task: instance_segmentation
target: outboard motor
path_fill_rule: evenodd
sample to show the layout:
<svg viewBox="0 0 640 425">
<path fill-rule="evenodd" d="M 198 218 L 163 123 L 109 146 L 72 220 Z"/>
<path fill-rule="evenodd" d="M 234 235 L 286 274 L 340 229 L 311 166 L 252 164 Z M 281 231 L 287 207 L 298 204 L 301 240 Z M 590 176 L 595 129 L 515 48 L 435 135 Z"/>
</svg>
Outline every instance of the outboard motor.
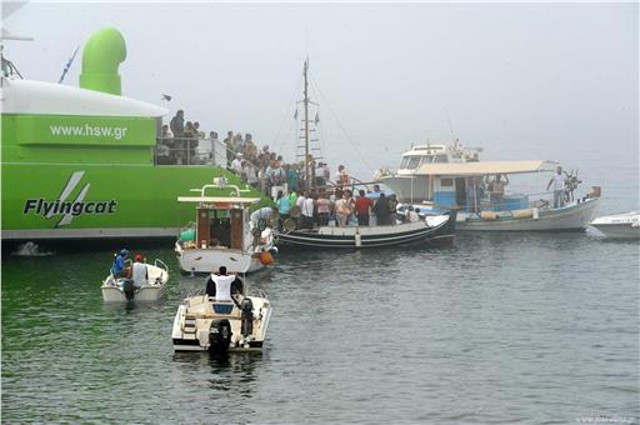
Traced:
<svg viewBox="0 0 640 425">
<path fill-rule="evenodd" d="M 220 356 L 226 355 L 231 341 L 232 333 L 230 322 L 225 319 L 221 320 L 213 320 L 210 325 L 209 334 L 209 342 L 210 344 L 209 349 L 210 353 Z"/>
<path fill-rule="evenodd" d="M 244 298 L 240 306 L 242 311 L 241 316 L 241 331 L 244 338 L 248 337 L 253 331 L 253 312 L 252 314 L 253 306 L 252 301 L 248 298 Z"/>
<path fill-rule="evenodd" d="M 127 300 L 129 301 L 134 299 L 135 293 L 135 288 L 134 284 L 132 280 L 128 279 L 124 281 L 123 286 L 123 291 Z"/>
</svg>

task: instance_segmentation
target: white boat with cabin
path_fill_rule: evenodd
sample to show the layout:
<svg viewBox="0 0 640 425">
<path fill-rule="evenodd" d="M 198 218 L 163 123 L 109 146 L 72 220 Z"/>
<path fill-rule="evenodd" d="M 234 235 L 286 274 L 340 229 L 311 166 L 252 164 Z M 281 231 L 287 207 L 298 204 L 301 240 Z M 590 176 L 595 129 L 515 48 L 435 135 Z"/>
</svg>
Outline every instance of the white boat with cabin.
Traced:
<svg viewBox="0 0 640 425">
<path fill-rule="evenodd" d="M 199 192 L 198 196 L 179 196 L 178 202 L 191 203 L 196 205 L 196 221 L 183 228 L 175 245 L 175 250 L 181 270 L 194 273 L 208 273 L 222 266 L 226 267 L 230 273 L 250 273 L 261 269 L 274 262 L 270 252 L 274 249 L 274 239 L 270 226 L 263 229 L 253 225 L 250 220 L 249 207 L 259 202 L 261 198 L 241 197 L 240 193 L 245 191 L 233 185 L 228 185 L 216 178 L 215 184 L 208 184 L 192 191 Z M 204 193 L 208 190 L 216 190 L 226 194 L 213 196 Z"/>
<path fill-rule="evenodd" d="M 232 301 L 218 301 L 213 297 L 206 295 L 198 295 L 186 298 L 179 307 L 174 319 L 172 331 L 172 340 L 175 351 L 208 351 L 213 354 L 224 355 L 228 352 L 246 351 L 260 352 L 263 347 L 272 312 L 272 306 L 264 294 L 257 296 L 245 296 L 242 282 L 237 277 L 232 287 Z"/>
<path fill-rule="evenodd" d="M 377 172 L 376 180 L 390 188 L 395 193 L 398 200 L 405 202 L 416 199 L 423 200 L 431 199 L 434 194 L 434 182 L 429 182 L 419 181 L 421 166 L 429 164 L 442 164 L 475 162 L 479 161 L 479 155 L 482 150 L 481 148 L 471 148 L 463 147 L 457 140 L 453 143 L 424 144 L 413 146 L 407 151 L 403 153 L 400 165 L 396 172 L 392 173 L 387 169 L 382 169 Z"/>
<path fill-rule="evenodd" d="M 591 192 L 581 197 L 575 197 L 572 190 L 566 194 L 569 199 L 554 208 L 551 192 L 540 191 L 532 193 L 505 193 L 498 203 L 490 199 L 487 180 L 491 175 L 512 176 L 517 175 L 551 173 L 556 169 L 557 163 L 548 161 L 534 160 L 529 161 L 460 162 L 454 163 L 424 163 L 417 168 L 410 177 L 413 189 L 408 199 L 406 190 L 400 200 L 418 207 L 424 212 L 437 213 L 449 210 L 457 211 L 456 230 L 499 231 L 527 231 L 580 230 L 585 229 L 593 218 L 600 196 L 600 187 L 594 186 Z M 392 189 L 397 189 L 384 178 L 379 180 Z M 576 176 L 567 176 L 572 181 L 577 185 L 578 181 Z"/>
<path fill-rule="evenodd" d="M 635 239 L 640 238 L 640 211 L 634 211 L 625 213 L 599 217 L 592 221 L 590 224 L 604 234 L 607 238 L 616 239 Z"/>
<path fill-rule="evenodd" d="M 139 288 L 134 287 L 132 279 L 126 278 L 115 278 L 112 272 L 102 283 L 101 288 L 102 295 L 105 302 L 124 302 L 132 300 L 139 301 L 156 301 L 164 295 L 166 284 L 169 278 L 169 269 L 167 265 L 159 259 L 155 259 L 154 264 L 145 264 L 148 274 L 148 281 Z"/>
</svg>

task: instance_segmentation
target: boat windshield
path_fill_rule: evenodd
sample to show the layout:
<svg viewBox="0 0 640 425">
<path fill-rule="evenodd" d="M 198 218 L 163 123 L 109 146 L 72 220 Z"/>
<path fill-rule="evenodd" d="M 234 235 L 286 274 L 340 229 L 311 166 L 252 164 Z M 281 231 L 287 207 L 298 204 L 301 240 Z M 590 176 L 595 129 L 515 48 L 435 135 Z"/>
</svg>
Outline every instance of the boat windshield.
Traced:
<svg viewBox="0 0 640 425">
<path fill-rule="evenodd" d="M 418 168 L 419 165 L 424 162 L 423 159 L 427 157 L 421 156 L 405 156 L 402 160 L 400 165 L 400 169 L 414 169 Z"/>
</svg>

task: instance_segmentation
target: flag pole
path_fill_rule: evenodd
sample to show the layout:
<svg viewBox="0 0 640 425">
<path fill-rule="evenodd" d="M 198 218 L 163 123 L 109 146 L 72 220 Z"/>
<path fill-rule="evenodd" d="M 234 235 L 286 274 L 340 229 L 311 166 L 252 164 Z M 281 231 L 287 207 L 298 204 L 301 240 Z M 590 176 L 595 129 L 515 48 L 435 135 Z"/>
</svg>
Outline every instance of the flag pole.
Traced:
<svg viewBox="0 0 640 425">
<path fill-rule="evenodd" d="M 304 64 L 304 99 L 305 121 L 305 157 L 304 155 L 305 170 L 306 188 L 308 192 L 311 188 L 311 174 L 309 169 L 310 165 L 309 156 L 309 132 L 310 134 L 309 125 L 309 100 L 310 102 L 308 91 L 308 76 L 309 58 L 307 57 Z"/>
</svg>

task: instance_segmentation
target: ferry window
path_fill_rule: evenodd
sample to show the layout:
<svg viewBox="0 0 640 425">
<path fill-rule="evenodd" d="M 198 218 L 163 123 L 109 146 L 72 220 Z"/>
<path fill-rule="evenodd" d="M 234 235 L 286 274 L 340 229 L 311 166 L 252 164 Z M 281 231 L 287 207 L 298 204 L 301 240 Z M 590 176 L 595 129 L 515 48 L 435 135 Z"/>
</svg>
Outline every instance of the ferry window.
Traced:
<svg viewBox="0 0 640 425">
<path fill-rule="evenodd" d="M 440 154 L 435 156 L 435 163 L 447 163 L 447 155 L 445 154 Z"/>
<path fill-rule="evenodd" d="M 406 167 L 408 169 L 413 169 L 417 168 L 420 162 L 421 157 L 417 156 L 413 156 L 409 158 L 409 161 Z"/>
<path fill-rule="evenodd" d="M 453 179 L 451 178 L 444 178 L 440 180 L 440 183 L 441 187 L 452 187 L 453 185 Z"/>
<path fill-rule="evenodd" d="M 402 169 L 406 169 L 409 161 L 409 157 L 403 157 L 399 168 Z"/>
</svg>

